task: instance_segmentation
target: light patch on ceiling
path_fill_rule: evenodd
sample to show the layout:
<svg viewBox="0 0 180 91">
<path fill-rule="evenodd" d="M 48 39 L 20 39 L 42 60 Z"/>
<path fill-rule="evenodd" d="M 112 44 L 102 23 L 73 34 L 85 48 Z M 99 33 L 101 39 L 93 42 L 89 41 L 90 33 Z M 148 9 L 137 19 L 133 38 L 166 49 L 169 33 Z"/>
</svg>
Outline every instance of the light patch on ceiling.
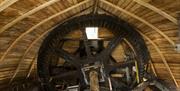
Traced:
<svg viewBox="0 0 180 91">
<path fill-rule="evenodd" d="M 180 44 L 176 44 L 176 46 L 175 50 L 179 53 L 180 53 Z"/>
<path fill-rule="evenodd" d="M 86 34 L 88 39 L 98 39 L 98 27 L 86 27 Z"/>
</svg>

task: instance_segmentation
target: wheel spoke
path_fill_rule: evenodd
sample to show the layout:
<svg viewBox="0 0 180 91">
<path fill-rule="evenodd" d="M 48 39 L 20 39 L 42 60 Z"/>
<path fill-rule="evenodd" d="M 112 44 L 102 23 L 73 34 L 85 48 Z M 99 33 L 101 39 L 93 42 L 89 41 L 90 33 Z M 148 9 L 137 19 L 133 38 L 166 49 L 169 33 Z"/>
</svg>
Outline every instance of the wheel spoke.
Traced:
<svg viewBox="0 0 180 91">
<path fill-rule="evenodd" d="M 111 80 L 113 87 L 118 89 L 119 88 L 127 87 L 125 88 L 129 87 L 128 86 L 122 82 L 116 80 L 115 78 L 111 78 Z"/>
<path fill-rule="evenodd" d="M 117 63 L 118 61 L 115 60 L 112 55 L 110 55 L 110 59 L 113 64 Z"/>
<path fill-rule="evenodd" d="M 111 40 L 108 44 L 106 48 L 102 51 L 98 57 L 99 59 L 103 61 L 104 65 L 108 64 L 108 63 L 110 59 L 111 54 L 113 51 L 118 45 L 119 44 L 123 41 L 123 36 L 118 36 L 120 37 L 116 37 Z"/>
<path fill-rule="evenodd" d="M 151 84 L 149 83 L 151 82 L 146 81 L 141 83 L 136 87 L 131 91 L 142 91 Z"/>
<path fill-rule="evenodd" d="M 79 72 L 75 71 L 66 71 L 68 72 L 64 72 L 60 74 L 52 76 L 52 79 L 63 79 L 71 77 L 75 78 L 79 76 L 78 75 L 77 73 Z"/>
<path fill-rule="evenodd" d="M 54 49 L 54 51 L 56 54 L 57 55 L 60 57 L 62 57 L 64 59 L 68 62 L 72 64 L 73 65 L 78 66 L 76 67 L 80 66 L 80 61 L 77 59 L 79 58 L 77 58 L 71 54 L 66 51 L 62 49 Z"/>
<path fill-rule="evenodd" d="M 156 79 L 155 81 L 154 79 L 153 84 L 162 91 L 170 91 L 168 88 L 158 81 Z"/>
<path fill-rule="evenodd" d="M 114 38 L 108 43 L 107 49 L 106 47 L 105 52 L 107 55 L 110 55 L 113 51 L 118 45 L 119 44 L 123 41 L 123 37 L 122 36 L 119 36 Z"/>
<path fill-rule="evenodd" d="M 134 61 L 126 61 L 122 63 L 110 64 L 105 65 L 105 67 L 107 74 L 114 70 L 127 67 L 129 66 L 133 66 L 134 65 Z"/>
<path fill-rule="evenodd" d="M 77 55 L 80 50 L 80 48 L 76 49 L 76 50 L 73 54 L 73 55 Z"/>
</svg>

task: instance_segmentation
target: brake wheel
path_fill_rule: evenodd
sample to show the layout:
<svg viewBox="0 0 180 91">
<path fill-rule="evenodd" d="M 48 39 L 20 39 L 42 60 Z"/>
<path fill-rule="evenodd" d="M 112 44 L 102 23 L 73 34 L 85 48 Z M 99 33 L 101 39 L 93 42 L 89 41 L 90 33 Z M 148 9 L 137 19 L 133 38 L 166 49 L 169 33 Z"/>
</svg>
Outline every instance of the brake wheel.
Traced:
<svg viewBox="0 0 180 91">
<path fill-rule="evenodd" d="M 147 65 L 149 58 L 149 54 L 146 46 L 143 39 L 137 31 L 130 25 L 126 22 L 115 17 L 107 15 L 94 15 L 88 14 L 90 15 L 85 15 L 74 18 L 65 22 L 61 24 L 52 31 L 45 39 L 39 51 L 38 58 L 38 63 L 37 65 L 38 69 L 38 73 L 43 87 L 45 91 L 62 91 L 73 88 L 77 88 L 81 91 L 85 91 L 89 89 L 100 89 L 94 91 L 116 91 L 131 90 L 136 87 L 139 83 L 143 82 L 144 75 L 145 71 L 145 65 Z M 114 37 L 109 41 L 106 47 L 104 46 L 105 44 L 93 49 L 93 46 L 89 46 L 89 42 L 91 42 L 91 40 L 88 40 L 85 31 L 84 27 L 95 27 L 93 26 L 108 29 L 112 33 Z M 65 35 L 70 34 L 68 33 L 79 29 L 83 37 L 78 42 L 79 46 L 77 50 L 73 51 L 68 50 L 63 48 L 63 47 L 67 40 L 64 40 Z M 120 45 L 126 43 L 131 49 L 129 50 L 130 56 L 128 53 L 124 53 L 127 54 L 123 61 L 120 63 L 113 58 L 112 55 L 113 51 Z M 59 60 L 63 60 L 62 65 L 57 65 L 59 62 Z M 98 40 L 93 40 L 98 43 L 101 42 Z M 92 86 L 92 82 L 98 84 Z"/>
</svg>

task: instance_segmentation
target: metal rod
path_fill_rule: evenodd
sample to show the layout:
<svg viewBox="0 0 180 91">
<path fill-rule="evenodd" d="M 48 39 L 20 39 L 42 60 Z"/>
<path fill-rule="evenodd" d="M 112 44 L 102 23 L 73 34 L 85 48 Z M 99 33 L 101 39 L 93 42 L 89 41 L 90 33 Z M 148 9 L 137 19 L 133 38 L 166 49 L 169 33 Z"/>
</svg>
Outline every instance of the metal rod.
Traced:
<svg viewBox="0 0 180 91">
<path fill-rule="evenodd" d="M 110 77 L 108 77 L 109 89 L 111 91 L 112 91 L 112 85 Z"/>
<path fill-rule="evenodd" d="M 100 91 L 99 88 L 98 74 L 96 71 L 91 71 L 89 75 L 90 79 L 90 91 Z"/>
<path fill-rule="evenodd" d="M 99 0 L 94 0 L 94 1 L 93 13 L 95 14 L 99 11 L 97 10 L 98 8 Z"/>
<path fill-rule="evenodd" d="M 126 77 L 126 79 L 128 84 L 130 84 L 131 81 L 130 80 L 131 76 L 130 78 L 129 68 L 127 67 L 125 68 L 126 74 L 127 79 Z"/>
</svg>

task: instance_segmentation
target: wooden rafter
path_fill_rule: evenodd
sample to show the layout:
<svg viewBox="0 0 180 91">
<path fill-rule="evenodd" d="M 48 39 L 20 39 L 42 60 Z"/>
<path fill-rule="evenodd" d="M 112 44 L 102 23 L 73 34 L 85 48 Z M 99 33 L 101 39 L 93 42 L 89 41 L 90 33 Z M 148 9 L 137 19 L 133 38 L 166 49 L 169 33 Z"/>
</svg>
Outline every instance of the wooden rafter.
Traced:
<svg viewBox="0 0 180 91">
<path fill-rule="evenodd" d="M 30 65 L 30 67 L 28 71 L 28 75 L 27 73 L 26 79 L 30 77 L 32 71 L 35 65 L 35 63 L 37 59 L 37 57 L 35 56 L 32 61 Z M 11 81 L 10 80 L 10 82 L 11 82 Z"/>
<path fill-rule="evenodd" d="M 144 0 L 132 0 L 139 4 L 150 9 L 155 12 L 166 18 L 175 24 L 177 24 L 177 19 L 165 12 L 160 9 L 159 9 L 152 5 L 148 3 L 143 1 Z"/>
<path fill-rule="evenodd" d="M 54 28 L 47 30 L 49 31 L 46 31 L 42 34 L 35 40 L 30 44 L 24 53 L 21 59 L 20 58 L 20 62 L 19 62 L 17 67 L 9 83 L 10 84 L 14 79 L 19 71 L 19 70 L 22 65 L 21 65 L 24 60 L 24 59 L 27 54 L 31 49 L 34 45 L 36 43 L 44 36 L 50 31 L 55 28 L 53 27 Z M 29 72 L 30 72 L 32 72 L 30 70 L 32 70 L 32 65 L 33 67 L 34 62 L 32 62 L 31 66 L 29 70 Z M 34 61 L 36 59 L 31 60 Z M 31 73 L 29 73 L 28 73 L 27 77 L 29 74 Z"/>
<path fill-rule="evenodd" d="M 0 4 L 0 12 L 4 10 L 16 2 L 20 0 L 6 0 L 1 3 Z"/>
<path fill-rule="evenodd" d="M 22 20 L 30 15 L 31 15 L 41 10 L 42 9 L 47 7 L 59 1 L 60 0 L 51 0 L 33 9 L 22 15 L 18 17 L 14 20 L 7 24 L 3 27 L 0 29 L 0 33 L 1 33 L 5 31 L 9 28 L 16 24 L 18 22 Z"/>
<path fill-rule="evenodd" d="M 90 1 L 91 0 L 86 0 L 82 2 L 80 2 L 80 3 L 70 7 L 56 14 L 55 14 L 48 18 L 42 21 L 28 30 L 17 38 L 11 45 L 8 49 L 8 51 L 7 51 L 3 54 L 7 53 L 6 54 L 3 59 L 4 59 L 7 54 L 12 48 L 21 38 L 35 29 L 41 25 L 54 18 L 60 15 L 73 9 L 74 8 L 79 7 L 79 6 L 84 4 Z M 16 69 L 14 74 L 13 75 L 13 76 L 10 81 L 9 83 L 11 83 L 14 79 L 16 76 L 18 72 L 20 67 L 21 67 L 21 63 L 22 63 L 26 55 L 34 44 L 46 34 L 51 30 L 53 29 L 51 29 L 49 30 L 44 33 L 34 41 L 30 44 L 30 45 L 26 50 L 21 59 Z"/>
<path fill-rule="evenodd" d="M 50 17 L 43 20 L 37 24 L 32 27 L 28 30 L 22 34 L 16 39 L 15 40 L 7 49 L 2 56 L 0 60 L 0 62 L 2 62 L 8 53 L 18 41 L 22 38 L 27 34 L 31 32 L 38 27 L 52 19 L 56 17 L 69 11 L 73 9 L 74 8 L 78 7 L 90 1 L 91 0 L 87 0 L 83 1 L 77 4 L 66 9 L 51 16 Z"/>
<path fill-rule="evenodd" d="M 23 57 L 20 59 L 20 62 L 22 62 L 27 54 L 37 42 L 41 39 L 52 30 L 56 27 L 57 26 L 53 27 L 50 29 L 46 31 L 37 38 L 35 38 L 37 39 L 33 41 L 28 47 L 24 53 Z M 35 60 L 33 59 L 30 65 L 27 76 L 26 75 L 26 79 L 29 78 L 30 75 L 32 70 L 33 70 L 33 69 L 35 62 L 36 58 L 37 60 L 37 56 L 33 57 L 35 58 Z M 20 63 L 19 62 L 19 64 L 20 64 Z M 16 74 L 17 74 L 17 73 L 16 72 Z M 12 78 L 12 80 L 13 80 L 13 79 Z M 11 81 L 10 80 L 10 82 L 11 82 Z"/>
<path fill-rule="evenodd" d="M 166 67 L 174 82 L 177 87 L 179 87 L 179 86 L 171 70 L 169 65 L 168 64 L 166 59 L 161 51 L 157 45 L 149 38 L 139 31 L 140 34 L 152 44 L 160 56 L 163 62 Z"/>
<path fill-rule="evenodd" d="M 140 21 L 154 30 L 164 37 L 174 48 L 175 46 L 175 44 L 173 40 L 171 39 L 159 29 L 153 25 L 151 24 L 147 21 L 132 13 L 127 11 L 124 9 L 120 7 L 118 7 L 118 6 L 111 3 L 105 0 L 99 0 L 105 4 L 110 6 L 126 14 L 127 15 L 128 15 Z"/>
<path fill-rule="evenodd" d="M 93 13 L 97 13 L 98 5 L 99 4 L 99 0 L 94 0 L 94 2 Z"/>
<path fill-rule="evenodd" d="M 38 38 L 35 38 L 37 39 L 33 41 L 29 46 L 24 53 L 23 57 L 20 59 L 20 62 L 24 60 L 25 55 L 27 55 L 27 54 L 37 42 L 50 32 L 52 30 L 56 27 L 57 26 L 53 27 L 50 29 L 41 34 Z M 35 65 L 35 60 L 33 59 L 31 63 L 27 74 L 26 79 L 29 78 L 30 75 L 33 69 L 34 63 Z M 36 55 L 35 58 L 37 57 Z M 11 82 L 11 81 L 10 80 L 10 82 Z"/>
<path fill-rule="evenodd" d="M 157 73 L 154 66 L 152 62 L 152 60 L 150 60 L 150 65 L 153 72 L 156 77 L 157 77 Z"/>
</svg>

